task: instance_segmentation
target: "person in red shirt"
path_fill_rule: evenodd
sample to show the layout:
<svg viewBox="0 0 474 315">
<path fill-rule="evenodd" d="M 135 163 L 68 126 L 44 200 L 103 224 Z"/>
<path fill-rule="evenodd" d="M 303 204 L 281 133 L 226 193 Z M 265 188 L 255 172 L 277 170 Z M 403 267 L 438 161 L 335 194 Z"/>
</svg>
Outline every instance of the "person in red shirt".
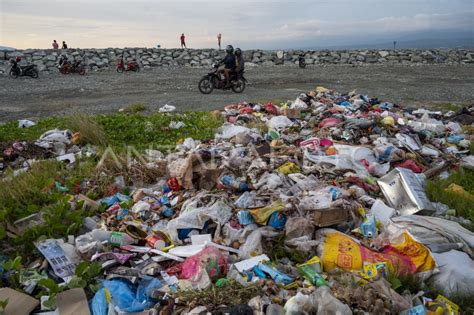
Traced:
<svg viewBox="0 0 474 315">
<path fill-rule="evenodd" d="M 57 50 L 59 46 L 57 42 L 55 41 L 57 40 L 53 40 L 53 41 L 52 45 L 53 49 Z"/>
<path fill-rule="evenodd" d="M 183 32 L 180 38 L 181 42 L 181 48 L 187 48 L 185 42 L 185 36 Z"/>
</svg>

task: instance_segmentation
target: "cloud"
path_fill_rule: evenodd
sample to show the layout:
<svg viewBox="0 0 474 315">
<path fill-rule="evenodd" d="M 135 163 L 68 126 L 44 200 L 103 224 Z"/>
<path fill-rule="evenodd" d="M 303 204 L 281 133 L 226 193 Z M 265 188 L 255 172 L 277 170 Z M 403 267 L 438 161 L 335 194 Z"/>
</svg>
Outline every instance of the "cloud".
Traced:
<svg viewBox="0 0 474 315">
<path fill-rule="evenodd" d="M 464 12 L 462 13 L 430 14 L 417 14 L 413 16 L 391 16 L 370 20 L 363 19 L 353 20 L 345 20 L 341 21 L 314 19 L 301 22 L 283 24 L 279 29 L 284 32 L 280 37 L 301 37 L 340 36 L 347 36 L 351 34 L 362 35 L 380 35 L 388 33 L 397 34 L 430 30 L 449 30 L 453 29 L 460 30 L 470 30 L 474 29 L 474 12 Z"/>
<path fill-rule="evenodd" d="M 290 2 L 282 0 L 245 0 L 225 2 L 214 0 L 58 0 L 0 0 L 0 44 L 21 48 L 36 47 L 49 47 L 52 39 L 66 39 L 72 47 L 91 47 L 154 46 L 159 43 L 164 47 L 175 47 L 179 45 L 179 34 L 185 32 L 188 46 L 199 48 L 216 46 L 216 33 L 222 33 L 224 46 L 229 43 L 246 48 L 288 47 L 291 43 L 325 41 L 325 43 L 350 37 L 363 37 L 369 41 L 374 37 L 432 30 L 474 30 L 474 11 L 471 0 L 374 0 L 295 0 Z M 34 38 L 27 34 L 38 34 Z"/>
</svg>

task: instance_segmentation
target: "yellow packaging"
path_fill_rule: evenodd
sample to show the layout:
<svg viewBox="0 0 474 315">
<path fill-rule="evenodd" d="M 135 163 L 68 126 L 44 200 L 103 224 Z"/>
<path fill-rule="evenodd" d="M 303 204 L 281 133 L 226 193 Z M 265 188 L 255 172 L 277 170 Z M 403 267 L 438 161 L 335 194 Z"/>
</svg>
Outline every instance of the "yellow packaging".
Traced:
<svg viewBox="0 0 474 315">
<path fill-rule="evenodd" d="M 282 212 L 285 210 L 285 206 L 283 202 L 280 200 L 274 202 L 270 205 L 262 208 L 259 208 L 249 209 L 249 211 L 252 216 L 254 220 L 257 224 L 266 225 L 267 222 L 272 213 L 277 211 L 278 212 Z"/>
<path fill-rule="evenodd" d="M 356 270 L 363 271 L 364 262 L 366 264 L 383 262 L 387 263 L 387 267 L 390 271 L 405 274 L 412 274 L 420 272 L 430 271 L 435 268 L 435 262 L 428 248 L 417 242 L 404 230 L 398 243 L 393 242 L 390 246 L 386 246 L 379 252 L 373 251 L 361 245 L 354 239 L 342 233 L 336 231 L 326 233 L 324 240 L 324 245 L 321 257 L 323 270 L 329 272 L 336 268 L 347 270 Z"/>
<path fill-rule="evenodd" d="M 445 314 L 450 315 L 458 315 L 459 313 L 459 306 L 445 297 L 441 295 L 438 295 L 434 301 L 426 303 L 430 313 L 440 314 L 445 315 Z"/>
<path fill-rule="evenodd" d="M 292 162 L 286 162 L 279 167 L 277 169 L 279 172 L 285 175 L 296 173 L 300 173 L 301 171 L 300 167 L 294 163 Z"/>
</svg>

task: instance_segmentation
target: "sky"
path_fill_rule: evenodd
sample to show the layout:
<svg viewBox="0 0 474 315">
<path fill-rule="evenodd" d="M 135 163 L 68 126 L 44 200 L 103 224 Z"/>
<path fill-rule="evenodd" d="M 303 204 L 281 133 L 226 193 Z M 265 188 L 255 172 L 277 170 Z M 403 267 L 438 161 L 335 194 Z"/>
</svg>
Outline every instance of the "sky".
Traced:
<svg viewBox="0 0 474 315">
<path fill-rule="evenodd" d="M 463 32 L 474 39 L 474 0 L 277 0 L 242 0 L 226 1 L 204 0 L 6 0 L 0 0 L 0 46 L 22 48 L 50 48 L 52 40 L 66 41 L 69 47 L 91 48 L 122 47 L 154 47 L 158 44 L 165 48 L 178 47 L 181 33 L 186 34 L 187 47 L 200 48 L 217 47 L 217 33 L 222 33 L 223 45 L 231 44 L 246 49 L 256 48 L 269 49 L 342 45 L 346 43 L 396 39 L 415 34 L 433 34 L 451 32 Z"/>
</svg>

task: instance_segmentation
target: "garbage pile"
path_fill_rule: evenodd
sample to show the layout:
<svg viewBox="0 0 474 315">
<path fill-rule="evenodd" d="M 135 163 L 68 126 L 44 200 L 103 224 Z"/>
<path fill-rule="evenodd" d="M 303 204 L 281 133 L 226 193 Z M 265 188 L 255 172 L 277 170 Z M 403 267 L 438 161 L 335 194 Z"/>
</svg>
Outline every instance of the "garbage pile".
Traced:
<svg viewBox="0 0 474 315">
<path fill-rule="evenodd" d="M 80 134 L 65 130 L 54 129 L 48 131 L 43 134 L 35 141 L 26 141 L 0 142 L 0 175 L 3 175 L 6 169 L 13 169 L 15 175 L 28 170 L 32 164 L 40 160 L 55 158 L 59 161 L 63 161 L 69 163 L 74 163 L 77 157 L 79 157 L 83 154 L 90 155 L 92 152 L 90 148 L 80 146 Z M 19 120 L 19 128 L 27 128 L 32 126 L 36 123 L 28 120 Z"/>
<path fill-rule="evenodd" d="M 458 223 L 469 224 L 469 220 L 452 216 L 453 210 L 443 204 L 430 202 L 424 190 L 427 178 L 446 175 L 452 167 L 474 168 L 473 156 L 469 154 L 470 136 L 463 131 L 463 125 L 473 123 L 472 111 L 444 113 L 420 109 L 409 112 L 397 105 L 355 93 L 341 94 L 322 87 L 317 88 L 284 105 L 239 103 L 226 106 L 222 114 L 226 121 L 212 140 L 201 142 L 188 138 L 167 155 L 154 151 L 154 163 L 167 166 L 167 175 L 146 187 L 132 187 L 130 193 L 116 192 L 98 201 L 77 194 L 71 203 L 82 202 L 84 207 L 103 208 L 102 214 L 84 219 L 84 234 L 64 240 L 40 240 L 35 245 L 47 260 L 36 267 L 44 273 L 22 281 L 24 291 L 32 296 L 40 279 L 48 277 L 61 286 L 74 280 L 80 261 L 98 262 L 101 266 L 94 294 L 87 299 L 82 288 L 61 291 L 49 309 L 64 314 L 226 314 L 423 314 L 458 314 L 462 310 L 448 298 L 454 296 L 472 297 L 474 290 L 474 234 Z M 8 296 L 12 302 L 32 299 L 12 289 L 0 289 L 0 300 Z M 29 309 L 23 308 L 26 314 L 39 306 L 34 298 Z M 412 288 L 405 285 L 411 278 Z"/>
</svg>

